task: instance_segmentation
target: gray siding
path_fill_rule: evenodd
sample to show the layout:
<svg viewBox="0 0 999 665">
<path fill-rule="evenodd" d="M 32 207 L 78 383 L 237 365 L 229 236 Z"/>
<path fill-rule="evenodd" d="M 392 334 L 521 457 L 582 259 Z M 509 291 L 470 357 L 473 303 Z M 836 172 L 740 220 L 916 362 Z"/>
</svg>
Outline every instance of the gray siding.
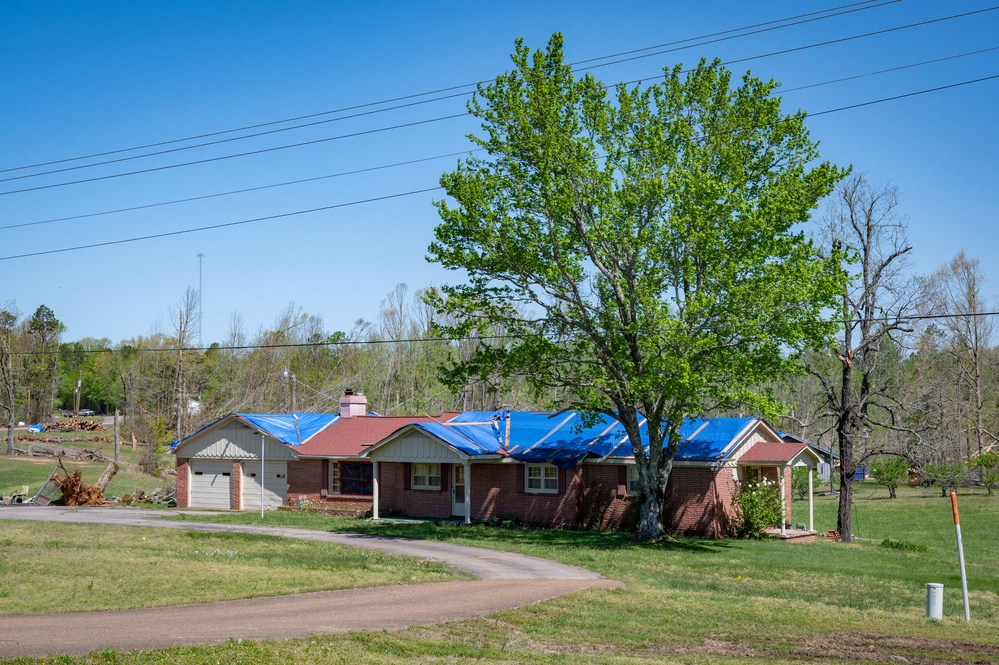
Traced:
<svg viewBox="0 0 999 665">
<path fill-rule="evenodd" d="M 177 456 L 195 459 L 226 459 L 257 460 L 260 456 L 261 439 L 257 433 L 239 422 L 231 422 L 220 427 L 207 430 L 191 438 L 177 449 Z M 297 459 L 295 453 L 288 447 L 267 436 L 265 442 L 265 460 L 288 461 Z"/>
<path fill-rule="evenodd" d="M 418 431 L 411 431 L 375 450 L 369 456 L 372 460 L 392 462 L 460 462 L 467 458 L 441 442 Z"/>
</svg>

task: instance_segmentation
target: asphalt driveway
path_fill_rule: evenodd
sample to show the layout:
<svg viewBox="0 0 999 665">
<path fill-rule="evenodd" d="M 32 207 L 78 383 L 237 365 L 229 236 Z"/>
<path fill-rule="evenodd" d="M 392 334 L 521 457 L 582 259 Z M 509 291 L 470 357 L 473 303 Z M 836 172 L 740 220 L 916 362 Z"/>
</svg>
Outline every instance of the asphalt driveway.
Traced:
<svg viewBox="0 0 999 665">
<path fill-rule="evenodd" d="M 99 649 L 129 650 L 240 639 L 287 638 L 355 630 L 394 629 L 472 618 L 537 602 L 588 588 L 619 588 L 624 585 L 584 569 L 524 555 L 445 543 L 353 534 L 342 534 L 291 528 L 164 521 L 157 518 L 177 512 L 122 508 L 78 508 L 23 506 L 0 506 L 0 519 L 87 523 L 212 531 L 234 531 L 331 542 L 438 561 L 477 575 L 481 581 L 354 589 L 163 608 L 105 612 L 9 616 L 0 621 L 0 657 L 82 654 Z"/>
</svg>

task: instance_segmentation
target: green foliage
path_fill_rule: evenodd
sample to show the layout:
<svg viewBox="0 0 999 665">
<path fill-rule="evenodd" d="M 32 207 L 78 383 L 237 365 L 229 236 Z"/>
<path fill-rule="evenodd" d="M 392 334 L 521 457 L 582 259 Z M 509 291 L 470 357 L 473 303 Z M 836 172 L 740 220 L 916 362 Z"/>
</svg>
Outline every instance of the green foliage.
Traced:
<svg viewBox="0 0 999 665">
<path fill-rule="evenodd" d="M 481 121 L 482 135 L 469 137 L 486 155 L 469 157 L 440 179 L 451 200 L 436 202 L 441 219 L 428 258 L 449 269 L 467 272 L 469 278 L 430 295 L 430 302 L 450 321 L 438 327 L 451 337 L 503 333 L 504 345 L 481 345 L 450 368 L 454 383 L 496 374 L 505 377 L 525 376 L 537 392 L 564 389 L 565 405 L 618 418 L 637 446 L 639 413 L 648 419 L 650 456 L 639 455 L 639 482 L 643 488 L 641 534 L 654 537 L 673 450 L 662 451 L 663 436 L 672 441 L 685 416 L 736 403 L 754 412 L 775 413 L 775 399 L 758 385 L 793 369 L 798 352 L 824 343 L 833 330 L 813 324 L 842 288 L 843 272 L 833 267 L 838 257 L 823 259 L 798 228 L 846 172 L 818 159 L 817 145 L 809 139 L 803 113 L 783 115 L 776 84 L 745 75 L 738 85 L 718 62 L 701 62 L 686 75 L 678 64 L 657 85 L 608 88 L 589 75 L 577 79 L 563 59 L 561 34 L 552 36 L 546 51 L 532 52 L 518 41 L 511 71 L 480 87 L 468 110 Z"/>
<path fill-rule="evenodd" d="M 894 499 L 897 495 L 896 491 L 898 487 L 906 482 L 908 477 L 909 464 L 905 458 L 897 457 L 891 457 L 889 458 L 880 458 L 873 461 L 870 465 L 870 474 L 877 483 L 888 488 L 890 498 Z"/>
<path fill-rule="evenodd" d="M 766 529 L 780 524 L 784 518 L 784 508 L 783 499 L 779 483 L 764 478 L 758 482 L 738 483 L 734 499 L 737 511 L 734 525 L 738 536 L 744 538 L 762 538 Z"/>
<path fill-rule="evenodd" d="M 809 470 L 805 467 L 795 467 L 792 471 L 792 494 L 799 500 L 807 499 L 809 486 L 808 478 Z M 812 477 L 812 484 L 813 490 L 819 486 L 820 482 L 818 471 L 811 471 Z"/>
<path fill-rule="evenodd" d="M 979 479 L 986 488 L 990 496 L 994 493 L 994 489 L 999 483 L 999 453 L 990 450 L 982 453 L 972 458 L 970 465 L 979 472 Z"/>
</svg>

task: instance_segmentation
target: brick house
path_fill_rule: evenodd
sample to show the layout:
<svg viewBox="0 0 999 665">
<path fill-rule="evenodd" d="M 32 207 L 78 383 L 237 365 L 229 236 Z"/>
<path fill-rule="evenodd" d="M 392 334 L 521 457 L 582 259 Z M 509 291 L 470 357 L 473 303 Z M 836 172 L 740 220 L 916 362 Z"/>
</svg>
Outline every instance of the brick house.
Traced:
<svg viewBox="0 0 999 665">
<path fill-rule="evenodd" d="M 629 440 L 620 424 L 606 417 L 585 425 L 577 412 L 552 414 L 499 411 L 463 413 L 445 422 L 409 423 L 360 455 L 373 461 L 373 517 L 400 515 L 431 518 L 461 517 L 465 520 L 510 520 L 546 526 L 629 528 L 636 517 L 637 474 Z M 763 477 L 782 479 L 786 509 L 785 521 L 790 520 L 791 470 L 794 465 L 812 468 L 819 459 L 806 444 L 786 443 L 763 420 L 750 418 L 690 419 L 681 430 L 681 442 L 667 489 L 667 515 L 675 533 L 720 537 L 730 534 L 735 510 L 732 499 L 738 481 Z"/>
<path fill-rule="evenodd" d="M 256 477 L 261 471 L 260 458 L 264 459 L 263 473 L 267 476 L 263 494 L 265 509 L 287 506 L 310 507 L 341 514 L 368 514 L 372 505 L 372 464 L 359 454 L 407 423 L 436 420 L 429 416 L 383 417 L 367 413 L 367 398 L 348 389 L 340 399 L 340 414 L 257 414 L 233 413 L 213 422 L 175 444 L 178 507 L 192 507 L 239 510 L 260 510 L 261 489 Z M 437 418 L 445 420 L 457 414 L 451 413 Z"/>
</svg>

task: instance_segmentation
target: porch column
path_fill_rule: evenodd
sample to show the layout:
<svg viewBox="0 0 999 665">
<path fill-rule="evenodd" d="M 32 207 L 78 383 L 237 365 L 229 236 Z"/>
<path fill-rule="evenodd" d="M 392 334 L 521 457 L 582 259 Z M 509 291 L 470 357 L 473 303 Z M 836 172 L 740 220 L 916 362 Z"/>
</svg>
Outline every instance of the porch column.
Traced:
<svg viewBox="0 0 999 665">
<path fill-rule="evenodd" d="M 809 531 L 814 531 L 814 522 L 813 499 L 813 467 L 807 467 L 808 473 L 808 527 Z"/>
<path fill-rule="evenodd" d="M 471 506 L 471 466 L 470 461 L 466 460 L 463 464 L 464 468 L 465 484 L 465 524 L 471 525 L 471 515 L 472 511 Z"/>
<path fill-rule="evenodd" d="M 782 466 L 778 467 L 779 473 L 779 483 L 782 509 L 781 514 L 781 520 L 780 529 L 781 535 L 786 535 L 787 509 L 787 505 L 786 501 L 784 476 L 786 467 Z"/>
<path fill-rule="evenodd" d="M 372 467 L 373 496 L 372 511 L 372 520 L 379 520 L 379 462 L 372 460 Z"/>
</svg>

